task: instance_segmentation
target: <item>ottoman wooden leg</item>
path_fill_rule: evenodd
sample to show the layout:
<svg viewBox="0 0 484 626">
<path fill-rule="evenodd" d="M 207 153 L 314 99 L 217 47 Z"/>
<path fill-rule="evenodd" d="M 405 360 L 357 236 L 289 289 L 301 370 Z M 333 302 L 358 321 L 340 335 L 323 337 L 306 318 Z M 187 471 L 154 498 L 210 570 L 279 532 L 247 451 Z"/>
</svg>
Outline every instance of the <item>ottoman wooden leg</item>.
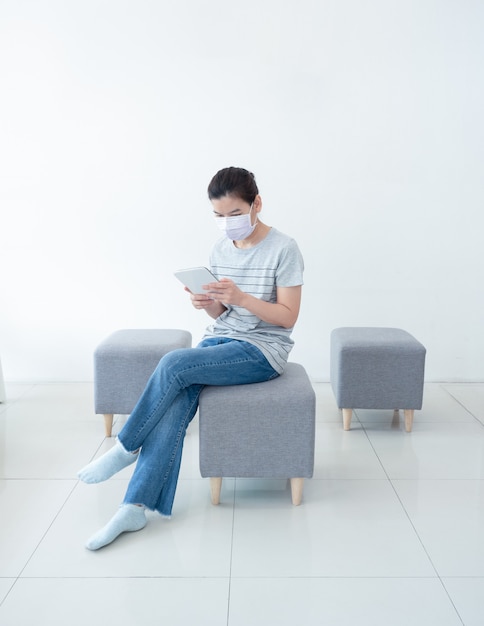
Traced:
<svg viewBox="0 0 484 626">
<path fill-rule="evenodd" d="M 220 503 L 220 497 L 222 482 L 222 477 L 211 477 L 210 482 L 211 498 L 212 504 L 217 505 Z"/>
<path fill-rule="evenodd" d="M 292 501 L 293 505 L 297 506 L 301 504 L 303 491 L 304 478 L 290 478 L 291 491 Z"/>
<path fill-rule="evenodd" d="M 404 410 L 405 428 L 406 432 L 411 432 L 413 423 L 414 415 L 414 410 Z"/>
<path fill-rule="evenodd" d="M 344 430 L 350 430 L 350 426 L 352 417 L 352 409 L 342 409 L 343 415 L 343 420 Z"/>
<path fill-rule="evenodd" d="M 114 416 L 113 414 L 104 414 L 105 427 L 105 431 L 106 437 L 111 437 L 112 435 L 113 420 Z"/>
</svg>

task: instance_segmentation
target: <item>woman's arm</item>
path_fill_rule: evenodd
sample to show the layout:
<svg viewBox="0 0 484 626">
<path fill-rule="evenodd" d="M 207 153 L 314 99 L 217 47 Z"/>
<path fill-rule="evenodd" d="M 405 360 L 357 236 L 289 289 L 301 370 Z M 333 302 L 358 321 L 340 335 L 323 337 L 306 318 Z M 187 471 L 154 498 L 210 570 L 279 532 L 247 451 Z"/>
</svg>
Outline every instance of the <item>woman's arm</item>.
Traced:
<svg viewBox="0 0 484 626">
<path fill-rule="evenodd" d="M 298 317 L 300 307 L 302 286 L 288 287 L 277 287 L 277 299 L 276 303 L 267 302 L 241 291 L 232 280 L 223 277 L 220 282 L 207 284 L 213 303 L 214 311 L 219 310 L 218 317 L 225 308 L 222 303 L 243 307 L 267 323 L 288 328 L 293 327 Z M 208 306 L 198 308 L 205 308 L 213 318 Z M 222 305 L 221 309 L 215 309 L 216 304 Z"/>
</svg>

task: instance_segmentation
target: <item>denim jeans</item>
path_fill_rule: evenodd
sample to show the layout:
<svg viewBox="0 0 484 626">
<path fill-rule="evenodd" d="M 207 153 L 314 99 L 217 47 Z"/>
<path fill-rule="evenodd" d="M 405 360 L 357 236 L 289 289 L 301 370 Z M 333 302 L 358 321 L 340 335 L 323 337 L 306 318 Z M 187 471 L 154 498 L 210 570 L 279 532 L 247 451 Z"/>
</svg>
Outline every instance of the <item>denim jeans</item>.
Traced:
<svg viewBox="0 0 484 626">
<path fill-rule="evenodd" d="M 136 466 L 125 496 L 124 503 L 141 504 L 166 516 L 171 514 L 179 473 L 184 439 L 187 427 L 197 411 L 199 395 L 205 385 L 226 385 L 243 384 L 266 381 L 278 376 L 260 350 L 250 343 L 222 337 L 205 339 L 196 348 L 178 349 L 168 353 L 160 361 L 131 415 L 118 435 L 119 440 L 128 452 L 141 449 Z"/>
</svg>

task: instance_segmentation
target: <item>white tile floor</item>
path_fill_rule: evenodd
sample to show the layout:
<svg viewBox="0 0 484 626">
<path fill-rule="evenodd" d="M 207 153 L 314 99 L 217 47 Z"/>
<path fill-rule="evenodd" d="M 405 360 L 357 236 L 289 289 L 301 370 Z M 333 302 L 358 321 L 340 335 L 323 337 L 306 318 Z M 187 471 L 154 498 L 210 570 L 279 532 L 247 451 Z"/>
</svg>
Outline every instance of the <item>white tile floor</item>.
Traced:
<svg viewBox="0 0 484 626">
<path fill-rule="evenodd" d="M 88 486 L 76 481 L 76 470 L 113 443 L 103 438 L 103 419 L 92 414 L 92 386 L 88 384 L 7 385 L 8 402 L 0 405 L 0 626 L 79 626 L 151 624 L 218 626 L 324 625 L 395 626 L 482 626 L 484 622 L 484 384 L 426 384 L 423 410 L 416 413 L 413 433 L 406 433 L 391 411 L 356 411 L 350 432 L 345 433 L 328 384 L 314 384 L 318 398 L 315 476 L 306 483 L 303 505 L 293 508 L 285 481 L 224 480 L 221 506 L 210 505 L 208 481 L 200 478 L 198 467 L 198 425 L 195 419 L 187 435 L 179 488 L 171 521 L 150 513 L 148 526 L 139 533 L 125 534 L 109 547 L 94 553 L 83 548 L 84 540 L 109 519 L 122 498 L 132 467 L 106 483 Z"/>
</svg>

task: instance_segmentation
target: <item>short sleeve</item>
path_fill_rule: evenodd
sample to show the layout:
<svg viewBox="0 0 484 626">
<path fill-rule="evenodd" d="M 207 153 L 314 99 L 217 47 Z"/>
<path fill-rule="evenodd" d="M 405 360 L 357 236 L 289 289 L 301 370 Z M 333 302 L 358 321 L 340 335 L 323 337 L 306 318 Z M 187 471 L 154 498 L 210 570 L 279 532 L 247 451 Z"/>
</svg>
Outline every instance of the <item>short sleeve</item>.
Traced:
<svg viewBox="0 0 484 626">
<path fill-rule="evenodd" d="M 289 240 L 281 252 L 280 262 L 278 265 L 276 273 L 276 286 L 281 287 L 290 287 L 303 285 L 303 279 L 304 263 L 302 255 L 296 242 L 293 238 Z"/>
</svg>

